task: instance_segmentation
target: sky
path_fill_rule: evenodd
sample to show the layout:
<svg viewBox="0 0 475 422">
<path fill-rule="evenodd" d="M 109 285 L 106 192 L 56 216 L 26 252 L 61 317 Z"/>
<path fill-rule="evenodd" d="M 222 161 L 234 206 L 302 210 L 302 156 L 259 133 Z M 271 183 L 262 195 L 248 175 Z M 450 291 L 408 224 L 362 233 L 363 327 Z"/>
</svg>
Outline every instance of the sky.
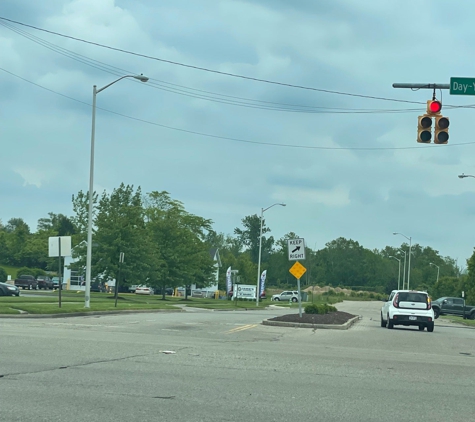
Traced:
<svg viewBox="0 0 475 422">
<path fill-rule="evenodd" d="M 432 0 L 304 0 L 202 1 L 166 0 L 2 0 L 0 17 L 0 218 L 4 225 L 10 218 L 23 218 L 35 232 L 37 221 L 51 212 L 73 216 L 71 197 L 80 190 L 87 191 L 89 182 L 93 84 L 100 88 L 122 76 L 142 74 L 150 78 L 146 84 L 127 77 L 97 95 L 94 189 L 109 192 L 123 183 L 141 187 L 143 192 L 167 191 L 192 213 L 212 220 L 215 231 L 231 235 L 245 216 L 264 213 L 265 222 L 276 240 L 292 231 L 305 240 L 307 246 L 317 251 L 338 237 L 353 239 L 369 250 L 400 245 L 408 239 L 392 232 L 400 232 L 422 247 L 429 246 L 465 267 L 475 245 L 475 178 L 458 179 L 460 173 L 475 175 L 475 141 L 473 135 L 474 97 L 450 95 L 448 90 L 436 90 L 436 96 L 443 104 L 442 114 L 450 118 L 450 137 L 448 145 L 417 144 L 417 117 L 425 113 L 427 100 L 432 99 L 432 89 L 393 89 L 392 83 L 428 83 L 449 84 L 451 77 L 474 77 L 473 52 L 475 2 Z"/>
</svg>

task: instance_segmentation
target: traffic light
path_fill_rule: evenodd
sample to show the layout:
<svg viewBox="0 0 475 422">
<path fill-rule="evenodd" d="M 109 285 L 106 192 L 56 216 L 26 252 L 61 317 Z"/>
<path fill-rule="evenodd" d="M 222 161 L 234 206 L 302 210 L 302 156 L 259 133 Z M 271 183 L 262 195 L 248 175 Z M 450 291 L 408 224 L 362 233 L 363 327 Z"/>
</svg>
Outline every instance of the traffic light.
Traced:
<svg viewBox="0 0 475 422">
<path fill-rule="evenodd" d="M 448 142 L 449 136 L 448 131 L 449 125 L 450 123 L 448 118 L 440 115 L 441 116 L 436 116 L 435 123 L 434 143 L 437 144 L 447 144 Z"/>
<path fill-rule="evenodd" d="M 436 100 L 428 100 L 427 103 L 427 114 L 431 116 L 434 116 L 439 115 L 442 108 L 442 105 L 440 101 Z"/>
<path fill-rule="evenodd" d="M 427 115 L 423 115 L 418 117 L 418 133 L 417 142 L 422 143 L 430 143 L 431 141 L 431 134 L 432 118 Z"/>
</svg>

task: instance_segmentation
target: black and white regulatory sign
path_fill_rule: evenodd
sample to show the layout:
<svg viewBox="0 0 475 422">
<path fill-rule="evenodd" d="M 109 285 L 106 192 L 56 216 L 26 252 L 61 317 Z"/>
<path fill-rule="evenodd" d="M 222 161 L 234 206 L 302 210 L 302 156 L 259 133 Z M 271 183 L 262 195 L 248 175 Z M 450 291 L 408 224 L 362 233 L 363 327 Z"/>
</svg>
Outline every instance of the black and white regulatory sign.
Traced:
<svg viewBox="0 0 475 422">
<path fill-rule="evenodd" d="M 303 238 L 299 238 L 297 239 L 288 239 L 288 257 L 289 261 L 305 260 L 305 242 Z"/>
</svg>

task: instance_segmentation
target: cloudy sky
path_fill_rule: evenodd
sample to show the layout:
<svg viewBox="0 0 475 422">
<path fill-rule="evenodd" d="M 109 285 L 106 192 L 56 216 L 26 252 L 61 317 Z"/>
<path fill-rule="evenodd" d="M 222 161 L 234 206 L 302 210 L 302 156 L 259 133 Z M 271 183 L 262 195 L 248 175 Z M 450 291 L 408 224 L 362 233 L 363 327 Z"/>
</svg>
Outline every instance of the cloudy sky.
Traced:
<svg viewBox="0 0 475 422">
<path fill-rule="evenodd" d="M 471 0 L 446 2 L 442 0 L 256 0 L 250 1 L 186 0 L 2 0 L 0 27 L 0 219 L 5 223 L 12 217 L 22 217 L 36 231 L 36 221 L 50 212 L 72 215 L 71 195 L 88 188 L 91 126 L 92 87 L 95 83 L 99 88 L 124 75 L 142 73 L 151 79 L 147 84 L 127 78 L 97 95 L 95 190 L 109 192 L 122 182 L 142 187 L 144 192 L 167 190 L 191 212 L 213 220 L 216 232 L 232 233 L 244 217 L 280 201 L 288 206 L 271 208 L 263 214 L 276 239 L 291 231 L 306 239 L 307 246 L 317 250 L 339 236 L 350 238 L 370 249 L 401 245 L 405 238 L 391 234 L 399 231 L 423 246 L 431 246 L 445 256 L 456 258 L 462 267 L 475 246 L 475 178 L 458 179 L 458 173 L 475 174 L 473 123 L 474 109 L 459 107 L 475 104 L 474 96 L 450 96 L 448 90 L 435 92 L 451 122 L 449 145 L 422 145 L 416 142 L 417 116 L 423 114 L 433 91 L 392 89 L 393 82 L 448 83 L 453 76 L 475 76 L 473 53 L 475 3 Z M 91 42 L 85 43 L 59 34 Z"/>
</svg>

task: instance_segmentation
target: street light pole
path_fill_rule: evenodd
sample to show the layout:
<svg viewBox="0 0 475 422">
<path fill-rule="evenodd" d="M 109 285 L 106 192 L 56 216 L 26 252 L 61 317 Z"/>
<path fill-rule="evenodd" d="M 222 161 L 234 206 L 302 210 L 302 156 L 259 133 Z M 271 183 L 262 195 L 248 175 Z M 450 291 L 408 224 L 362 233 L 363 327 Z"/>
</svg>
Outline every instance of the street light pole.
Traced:
<svg viewBox="0 0 475 422">
<path fill-rule="evenodd" d="M 142 82 L 148 82 L 148 77 L 141 75 L 126 75 L 119 78 L 105 86 L 99 89 L 94 84 L 93 89 L 92 118 L 91 141 L 90 164 L 89 187 L 88 198 L 89 196 L 88 211 L 87 244 L 86 263 L 86 279 L 85 302 L 85 308 L 90 308 L 90 296 L 91 276 L 92 254 L 92 224 L 93 202 L 94 165 L 95 130 L 96 102 L 96 95 L 100 92 L 119 81 L 125 78 L 134 78 L 139 80 Z"/>
<path fill-rule="evenodd" d="M 403 277 L 402 290 L 404 290 L 406 275 L 406 251 L 405 251 L 401 249 L 399 251 L 404 253 L 404 262 Z"/>
<path fill-rule="evenodd" d="M 399 265 L 398 280 L 398 290 L 400 290 L 400 281 L 401 265 L 401 260 L 396 257 L 392 256 L 389 256 L 389 258 L 392 258 L 398 261 Z"/>
<path fill-rule="evenodd" d="M 437 264 L 430 263 L 428 264 L 436 267 L 437 267 L 437 275 L 436 284 L 438 283 L 439 277 L 439 273 L 440 269 L 439 266 L 435 265 Z"/>
<path fill-rule="evenodd" d="M 263 215 L 265 211 L 277 205 L 284 206 L 285 208 L 286 204 L 284 203 L 276 203 L 266 208 L 261 208 L 260 225 L 259 245 L 258 262 L 257 284 L 256 297 L 256 306 L 260 305 L 259 304 L 260 288 L 260 280 L 261 274 L 260 276 L 261 263 L 262 241 L 263 219 Z"/>
<path fill-rule="evenodd" d="M 411 263 L 411 259 L 412 241 L 412 237 L 405 236 L 404 234 L 396 232 L 394 232 L 393 235 L 397 235 L 397 234 L 401 235 L 407 239 L 409 240 L 409 254 L 408 271 L 407 288 L 409 291 L 410 285 L 410 279 Z"/>
</svg>

